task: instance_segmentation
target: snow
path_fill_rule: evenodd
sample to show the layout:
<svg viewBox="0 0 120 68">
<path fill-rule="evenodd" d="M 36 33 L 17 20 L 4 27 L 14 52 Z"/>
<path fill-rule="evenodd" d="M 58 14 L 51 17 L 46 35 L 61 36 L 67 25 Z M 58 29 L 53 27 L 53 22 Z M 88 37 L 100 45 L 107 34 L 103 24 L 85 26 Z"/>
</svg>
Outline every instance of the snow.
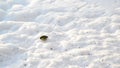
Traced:
<svg viewBox="0 0 120 68">
<path fill-rule="evenodd" d="M 0 68 L 120 68 L 120 0 L 0 0 Z M 48 37 L 47 41 L 43 41 L 39 39 L 43 35 L 47 35 Z"/>
</svg>

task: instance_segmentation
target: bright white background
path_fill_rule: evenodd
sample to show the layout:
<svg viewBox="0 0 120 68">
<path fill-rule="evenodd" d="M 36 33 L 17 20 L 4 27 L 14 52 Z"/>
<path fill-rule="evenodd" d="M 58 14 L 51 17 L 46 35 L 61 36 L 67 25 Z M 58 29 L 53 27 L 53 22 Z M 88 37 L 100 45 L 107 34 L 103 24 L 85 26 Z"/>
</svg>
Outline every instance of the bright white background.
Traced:
<svg viewBox="0 0 120 68">
<path fill-rule="evenodd" d="M 0 0 L 0 68 L 120 68 L 120 0 Z M 41 35 L 46 35 L 48 36 L 48 40 L 44 42 L 40 40 L 40 36 L 43 36 Z"/>
</svg>

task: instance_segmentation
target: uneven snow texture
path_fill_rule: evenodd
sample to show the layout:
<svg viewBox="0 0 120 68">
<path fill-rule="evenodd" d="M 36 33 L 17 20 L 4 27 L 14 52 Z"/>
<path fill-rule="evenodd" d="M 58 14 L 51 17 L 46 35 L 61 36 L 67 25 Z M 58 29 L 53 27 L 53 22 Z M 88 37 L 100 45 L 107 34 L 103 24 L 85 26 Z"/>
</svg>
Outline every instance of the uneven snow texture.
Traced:
<svg viewBox="0 0 120 68">
<path fill-rule="evenodd" d="M 0 68 L 120 68 L 120 0 L 0 0 Z M 40 36 L 43 36 L 41 35 L 46 35 L 49 37 L 47 41 L 44 42 L 40 40 Z"/>
</svg>

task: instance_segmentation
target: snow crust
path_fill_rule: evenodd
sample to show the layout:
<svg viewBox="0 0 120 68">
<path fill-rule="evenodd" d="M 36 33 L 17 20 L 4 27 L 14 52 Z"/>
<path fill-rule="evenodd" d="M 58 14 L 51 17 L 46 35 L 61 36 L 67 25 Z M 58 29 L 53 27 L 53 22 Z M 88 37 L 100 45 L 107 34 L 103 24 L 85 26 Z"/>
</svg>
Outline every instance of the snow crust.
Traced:
<svg viewBox="0 0 120 68">
<path fill-rule="evenodd" d="M 120 0 L 0 0 L 0 68 L 120 68 Z M 41 35 L 46 35 L 48 36 L 48 40 L 44 42 L 40 40 L 40 36 L 43 36 Z"/>
</svg>

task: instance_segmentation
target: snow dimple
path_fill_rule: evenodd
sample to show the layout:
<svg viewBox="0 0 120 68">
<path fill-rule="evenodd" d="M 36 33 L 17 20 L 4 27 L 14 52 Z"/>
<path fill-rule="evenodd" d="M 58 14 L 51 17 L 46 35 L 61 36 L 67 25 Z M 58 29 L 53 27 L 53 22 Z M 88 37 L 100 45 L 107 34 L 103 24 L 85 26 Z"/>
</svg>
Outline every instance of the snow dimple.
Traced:
<svg viewBox="0 0 120 68">
<path fill-rule="evenodd" d="M 16 24 L 15 22 L 0 22 L 0 34 L 11 33 L 16 31 L 20 28 L 21 24 L 19 23 Z"/>
<path fill-rule="evenodd" d="M 22 57 L 21 56 L 22 54 L 24 54 L 25 50 L 10 44 L 0 44 L 0 66 L 2 68 L 2 66 L 4 66 L 4 65 L 6 66 L 9 65 L 10 63 L 15 62 L 14 60 L 21 59 L 22 60 Z M 13 59 L 15 59 L 13 60 Z"/>
<path fill-rule="evenodd" d="M 112 21 L 116 23 L 120 23 L 120 15 L 113 15 L 112 17 Z"/>
<path fill-rule="evenodd" d="M 120 15 L 120 8 L 118 8 L 120 7 L 116 8 L 114 12 L 116 15 Z"/>
<path fill-rule="evenodd" d="M 16 0 L 2 0 L 0 1 L 0 14 L 1 16 L 0 16 L 0 19 L 1 21 L 4 21 L 4 20 L 11 20 L 9 18 L 13 16 L 11 16 L 9 17 L 9 12 L 12 12 L 16 8 L 17 11 L 19 9 L 28 4 L 29 2 L 27 0 L 18 0 L 16 1 Z M 19 11 L 21 11 L 20 9 Z M 3 10 L 1 11 L 1 10 Z M 3 11 L 5 11 L 3 12 Z M 14 7 L 13 7 L 14 6 Z M 15 6 L 16 6 L 16 7 Z M 12 8 L 12 9 L 11 8 Z M 11 11 L 12 10 L 12 11 Z"/>
<path fill-rule="evenodd" d="M 6 16 L 6 12 L 2 9 L 0 9 L 0 21 L 5 19 L 3 18 Z"/>
</svg>

